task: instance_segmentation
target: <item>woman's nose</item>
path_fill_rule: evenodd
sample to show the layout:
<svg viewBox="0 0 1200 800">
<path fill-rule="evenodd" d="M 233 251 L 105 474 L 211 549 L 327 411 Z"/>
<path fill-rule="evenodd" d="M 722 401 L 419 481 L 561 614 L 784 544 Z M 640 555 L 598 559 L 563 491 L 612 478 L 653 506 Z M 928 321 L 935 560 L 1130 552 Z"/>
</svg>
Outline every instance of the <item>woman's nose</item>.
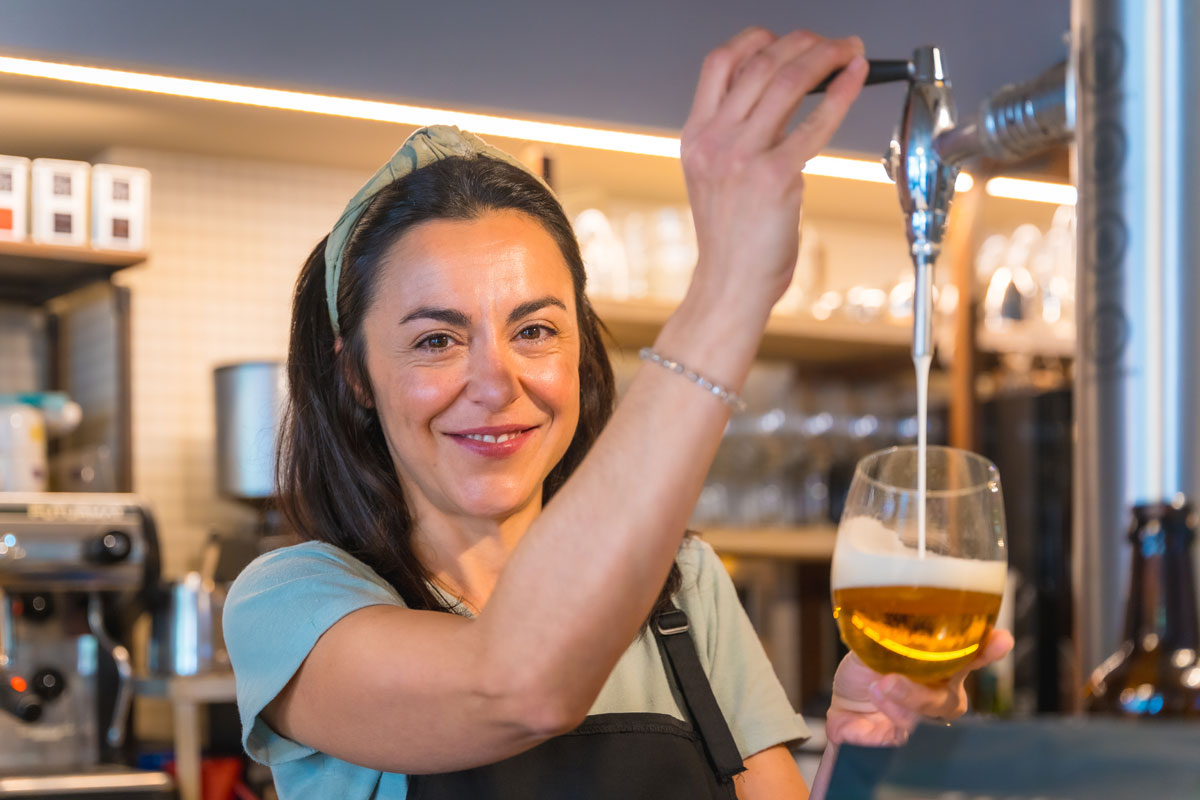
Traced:
<svg viewBox="0 0 1200 800">
<path fill-rule="evenodd" d="M 519 393 L 519 382 L 513 355 L 501 346 L 491 342 L 480 342 L 477 346 L 472 348 L 469 364 L 470 371 L 466 393 L 469 400 L 485 406 L 490 410 L 500 410 L 510 404 Z"/>
</svg>

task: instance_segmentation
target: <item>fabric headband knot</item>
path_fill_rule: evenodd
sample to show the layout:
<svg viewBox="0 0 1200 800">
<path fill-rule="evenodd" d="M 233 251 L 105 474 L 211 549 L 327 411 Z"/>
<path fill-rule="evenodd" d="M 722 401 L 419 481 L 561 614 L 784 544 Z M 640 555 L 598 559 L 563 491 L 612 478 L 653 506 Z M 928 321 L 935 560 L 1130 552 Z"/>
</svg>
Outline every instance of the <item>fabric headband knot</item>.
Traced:
<svg viewBox="0 0 1200 800">
<path fill-rule="evenodd" d="M 350 200 L 328 237 L 325 250 L 326 271 L 325 284 L 328 311 L 334 335 L 339 335 L 337 298 L 346 245 L 360 218 L 376 195 L 393 182 L 423 167 L 445 158 L 486 156 L 507 163 L 535 176 L 545 185 L 544 181 L 513 156 L 488 144 L 478 137 L 453 126 L 428 126 L 416 130 L 394 154 Z"/>
</svg>

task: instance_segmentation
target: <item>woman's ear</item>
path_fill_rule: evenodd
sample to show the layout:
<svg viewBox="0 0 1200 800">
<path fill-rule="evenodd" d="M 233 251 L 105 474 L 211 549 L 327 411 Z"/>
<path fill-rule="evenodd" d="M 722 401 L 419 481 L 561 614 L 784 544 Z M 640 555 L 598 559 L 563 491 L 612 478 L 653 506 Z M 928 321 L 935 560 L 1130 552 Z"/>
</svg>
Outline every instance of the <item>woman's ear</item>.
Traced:
<svg viewBox="0 0 1200 800">
<path fill-rule="evenodd" d="M 373 397 L 368 387 L 363 385 L 361 378 L 350 359 L 338 359 L 345 379 L 359 405 L 368 409 L 374 409 Z M 344 341 L 340 336 L 335 338 L 334 346 L 335 354 L 340 356 L 344 345 Z"/>
</svg>

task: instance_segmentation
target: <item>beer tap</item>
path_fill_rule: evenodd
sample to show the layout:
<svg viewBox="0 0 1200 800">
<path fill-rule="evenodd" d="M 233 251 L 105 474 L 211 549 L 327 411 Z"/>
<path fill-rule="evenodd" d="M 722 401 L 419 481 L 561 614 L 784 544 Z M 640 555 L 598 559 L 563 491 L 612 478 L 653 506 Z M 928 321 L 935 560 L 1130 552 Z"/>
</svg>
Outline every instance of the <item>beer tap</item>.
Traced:
<svg viewBox="0 0 1200 800">
<path fill-rule="evenodd" d="M 941 157 L 936 146 L 937 138 L 955 128 L 955 106 L 940 50 L 932 46 L 921 46 L 914 51 L 909 72 L 909 86 L 901 119 L 884 159 L 884 165 L 890 178 L 895 182 L 906 221 L 906 231 L 915 271 L 914 300 L 914 323 L 912 349 L 914 359 L 931 356 L 932 352 L 932 304 L 933 268 L 939 253 L 959 168 Z"/>
<path fill-rule="evenodd" d="M 1074 73 L 1064 60 L 1029 81 L 1004 86 L 983 100 L 975 116 L 965 123 L 940 132 L 934 143 L 940 160 L 957 166 L 980 156 L 1000 162 L 1011 162 L 1035 155 L 1053 146 L 1067 143 L 1072 139 L 1075 126 L 1075 96 Z"/>
<path fill-rule="evenodd" d="M 1002 161 L 1015 161 L 1069 140 L 1074 130 L 1074 95 L 1073 74 L 1063 62 L 1029 82 L 1005 86 L 984 100 L 975 116 L 964 125 L 957 125 L 955 105 L 941 50 L 931 45 L 916 48 L 908 69 L 909 87 L 900 121 L 883 161 L 886 171 L 895 182 L 906 221 L 906 231 L 915 272 L 913 358 L 928 357 L 932 352 L 932 301 L 933 269 L 940 250 L 960 165 L 980 156 Z"/>
</svg>

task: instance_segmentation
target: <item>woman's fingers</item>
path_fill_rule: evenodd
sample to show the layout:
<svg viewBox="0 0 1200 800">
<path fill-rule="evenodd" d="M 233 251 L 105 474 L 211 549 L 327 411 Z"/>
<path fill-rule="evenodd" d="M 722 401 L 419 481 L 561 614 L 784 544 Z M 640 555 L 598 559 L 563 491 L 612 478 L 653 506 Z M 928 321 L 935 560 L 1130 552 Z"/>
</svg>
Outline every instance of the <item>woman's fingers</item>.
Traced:
<svg viewBox="0 0 1200 800">
<path fill-rule="evenodd" d="M 707 123 L 717 112 L 730 87 L 731 82 L 746 60 L 776 40 L 775 35 L 761 27 L 752 27 L 744 30 L 724 44 L 710 52 L 704 60 L 686 127 L 693 127 Z"/>
<path fill-rule="evenodd" d="M 805 53 L 822 41 L 816 34 L 803 30 L 796 30 L 778 39 L 746 59 L 732 77 L 728 93 L 721 106 L 717 119 L 727 124 L 735 125 L 747 118 L 756 108 L 769 90 L 777 86 L 781 72 L 790 65 L 802 60 Z"/>
<path fill-rule="evenodd" d="M 897 729 L 909 732 L 915 728 L 926 716 L 892 699 L 882 692 L 873 690 L 872 695 L 874 704 L 879 713 L 883 714 Z"/>
<path fill-rule="evenodd" d="M 833 694 L 834 702 L 842 701 L 856 707 L 870 703 L 869 691 L 871 684 L 879 680 L 880 675 L 866 666 L 856 654 L 852 652 L 844 657 L 835 672 L 833 684 Z"/>
<path fill-rule="evenodd" d="M 861 55 L 855 55 L 848 62 L 843 70 L 832 82 L 818 105 L 782 142 L 779 150 L 790 163 L 803 164 L 822 150 L 833 136 L 863 86 L 868 70 L 866 59 Z"/>
<path fill-rule="evenodd" d="M 898 727 L 887 717 L 881 713 L 859 714 L 835 713 L 831 711 L 826 722 L 826 735 L 830 741 L 839 744 L 845 743 L 871 747 L 889 746 L 902 744 L 907 740 L 908 731 Z"/>
<path fill-rule="evenodd" d="M 955 679 L 944 685 L 936 686 L 925 686 L 895 673 L 884 677 L 874 683 L 870 690 L 871 698 L 878 707 L 881 701 L 902 708 L 918 716 L 939 719 L 952 719 L 961 716 L 967 709 L 967 700 L 961 679 Z"/>
<path fill-rule="evenodd" d="M 855 57 L 863 54 L 863 43 L 856 37 L 837 40 L 823 40 L 813 44 L 805 51 L 780 66 L 769 85 L 765 88 L 752 116 L 748 118 L 746 135 L 755 139 L 773 144 L 779 141 L 788 122 L 813 87 L 836 71 L 847 67 Z M 848 109 L 850 98 L 834 97 L 845 100 L 844 105 Z M 827 105 L 821 115 L 826 115 L 831 107 Z"/>
<path fill-rule="evenodd" d="M 691 115 L 682 133 L 681 156 L 697 233 L 699 264 L 692 281 L 713 285 L 713 293 L 741 292 L 758 307 L 774 303 L 786 288 L 795 266 L 799 215 L 803 197 L 802 161 L 790 163 L 776 152 L 786 114 L 812 85 L 849 60 L 861 46 L 855 39 L 826 47 L 832 51 L 814 59 L 808 53 L 828 40 L 802 30 L 778 39 L 763 29 L 748 29 L 709 55 L 703 66 Z M 864 77 L 852 69 L 834 88 L 845 106 Z M 762 103 L 765 92 L 775 98 L 765 109 Z M 808 59 L 813 62 L 802 70 L 795 65 Z M 787 88 L 775 88 L 781 81 Z"/>
<path fill-rule="evenodd" d="M 974 661 L 967 670 L 968 672 L 999 660 L 1008 654 L 1014 646 L 1013 636 L 1010 631 L 999 629 L 993 629 Z"/>
</svg>

